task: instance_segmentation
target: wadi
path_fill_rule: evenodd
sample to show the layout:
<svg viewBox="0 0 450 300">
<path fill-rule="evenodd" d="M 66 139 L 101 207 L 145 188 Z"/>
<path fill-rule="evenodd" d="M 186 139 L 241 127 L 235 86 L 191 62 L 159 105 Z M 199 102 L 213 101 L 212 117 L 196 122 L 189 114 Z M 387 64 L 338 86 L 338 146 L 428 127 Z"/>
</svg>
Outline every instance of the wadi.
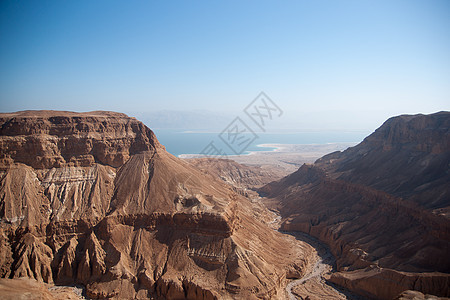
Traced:
<svg viewBox="0 0 450 300">
<path fill-rule="evenodd" d="M 97 111 L 82 113 L 59 111 L 23 111 L 0 114 L 0 299 L 210 299 L 436 299 L 450 296 L 450 112 L 394 116 L 356 146 L 328 154 L 286 176 L 275 168 L 265 169 L 218 158 L 181 159 L 167 152 L 152 130 L 135 118 L 116 112 Z"/>
</svg>

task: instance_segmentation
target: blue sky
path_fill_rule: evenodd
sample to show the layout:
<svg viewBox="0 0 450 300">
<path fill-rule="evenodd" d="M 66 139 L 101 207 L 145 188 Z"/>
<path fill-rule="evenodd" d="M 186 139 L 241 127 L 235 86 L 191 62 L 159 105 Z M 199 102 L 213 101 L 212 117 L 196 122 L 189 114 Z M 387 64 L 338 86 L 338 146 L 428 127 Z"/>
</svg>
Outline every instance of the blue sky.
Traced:
<svg viewBox="0 0 450 300">
<path fill-rule="evenodd" d="M 403 113 L 429 113 L 450 108 L 450 1 L 365 1 L 101 1 L 0 1 L 0 112 L 30 109 L 47 109 L 80 111 L 109 110 L 124 112 L 137 117 L 160 110 L 198 110 L 237 114 L 261 91 L 265 91 L 285 112 L 284 121 L 304 120 L 296 125 L 302 127 L 312 123 L 341 128 L 375 128 L 388 117 Z"/>
</svg>

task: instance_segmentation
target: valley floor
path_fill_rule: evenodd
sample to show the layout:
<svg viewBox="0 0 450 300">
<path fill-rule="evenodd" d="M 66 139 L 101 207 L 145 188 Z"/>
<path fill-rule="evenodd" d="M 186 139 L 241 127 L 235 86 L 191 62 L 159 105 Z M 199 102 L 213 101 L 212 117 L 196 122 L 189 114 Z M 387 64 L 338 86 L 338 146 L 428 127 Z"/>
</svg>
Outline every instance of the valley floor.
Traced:
<svg viewBox="0 0 450 300">
<path fill-rule="evenodd" d="M 348 299 L 357 300 L 361 300 L 366 299 L 362 297 L 341 289 L 326 281 L 325 277 L 333 272 L 335 267 L 335 259 L 327 246 L 313 237 L 307 234 L 299 232 L 281 232 L 283 233 L 295 237 L 295 242 L 299 244 L 293 246 L 304 247 L 305 243 L 315 249 L 312 260 L 305 275 L 298 279 L 293 280 L 286 285 L 286 299 L 293 300 L 303 299 L 316 300 Z M 271 228 L 278 231 L 281 223 L 281 217 L 274 212 L 274 218 L 270 225 Z"/>
<path fill-rule="evenodd" d="M 302 299 L 317 300 L 348 299 L 361 300 L 365 298 L 353 294 L 347 291 L 340 289 L 334 285 L 326 281 L 325 277 L 333 272 L 335 263 L 335 259 L 329 250 L 325 245 L 314 238 L 306 234 L 297 232 L 288 232 L 298 240 L 307 243 L 316 249 L 315 256 L 315 262 L 308 271 L 302 278 L 290 282 L 286 287 L 287 299 L 292 300 Z"/>
<path fill-rule="evenodd" d="M 254 151 L 249 154 L 243 155 L 234 155 L 222 157 L 236 161 L 237 163 L 256 166 L 259 166 L 278 175 L 285 176 L 297 170 L 302 165 L 305 163 L 312 163 L 319 158 L 326 154 L 338 151 L 342 151 L 352 146 L 356 145 L 356 143 L 330 143 L 326 144 L 264 144 L 260 146 L 276 148 L 272 151 Z M 202 155 L 180 155 L 181 158 L 196 158 L 203 157 Z"/>
</svg>

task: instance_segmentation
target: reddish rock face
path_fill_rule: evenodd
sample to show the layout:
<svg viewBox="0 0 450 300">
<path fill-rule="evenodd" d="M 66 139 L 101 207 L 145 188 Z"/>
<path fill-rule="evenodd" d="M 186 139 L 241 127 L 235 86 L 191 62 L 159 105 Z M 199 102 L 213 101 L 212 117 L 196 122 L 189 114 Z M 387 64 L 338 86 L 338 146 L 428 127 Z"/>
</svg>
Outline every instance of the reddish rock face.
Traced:
<svg viewBox="0 0 450 300">
<path fill-rule="evenodd" d="M 173 299 L 188 297 L 194 299 L 243 298 L 283 298 L 286 272 L 294 267 L 301 273 L 310 254 L 291 247 L 290 241 L 267 226 L 263 219 L 264 210 L 218 180 L 204 174 L 185 162 L 169 154 L 159 143 L 151 130 L 137 120 L 118 113 L 104 112 L 79 113 L 46 111 L 0 114 L 0 276 L 9 278 L 28 277 L 49 283 L 62 284 L 83 284 L 90 298 L 117 298 L 124 299 L 158 297 Z"/>
<path fill-rule="evenodd" d="M 414 289 L 427 293 L 449 297 L 448 283 L 450 270 L 450 222 L 448 217 L 450 209 L 450 113 L 442 112 L 433 115 L 401 116 L 390 119 L 360 144 L 345 151 L 329 154 L 316 161 L 315 165 L 304 165 L 296 172 L 278 181 L 267 185 L 260 190 L 272 198 L 268 203 L 274 203 L 279 207 L 284 218 L 283 229 L 306 232 L 327 243 L 336 257 L 340 273 L 334 275 L 331 280 L 357 292 L 376 298 L 393 299 L 403 290 Z M 371 276 L 367 276 L 366 270 L 375 270 Z M 431 275 L 418 272 L 438 272 Z M 399 275 L 399 271 L 411 272 Z M 386 280 L 393 282 L 387 287 Z M 354 270 L 350 275 L 345 272 Z"/>
<path fill-rule="evenodd" d="M 162 147 L 157 141 L 152 131 L 140 122 L 123 114 L 108 112 L 96 112 L 81 114 L 66 112 L 41 111 L 39 112 L 22 112 L 14 114 L 1 114 L 0 121 L 1 148 L 0 157 L 5 167 L 13 162 L 26 164 L 36 169 L 60 168 L 66 166 L 80 166 L 84 167 L 91 166 L 95 163 L 117 167 L 123 165 L 131 155 L 146 151 L 152 151 Z"/>
<path fill-rule="evenodd" d="M 329 171 L 329 175 L 341 180 L 368 186 L 408 200 L 416 203 L 429 210 L 436 210 L 435 213 L 450 216 L 450 190 L 447 185 L 450 180 L 449 166 L 450 162 L 450 112 L 441 112 L 430 115 L 399 116 L 389 119 L 378 129 L 360 144 L 345 151 L 324 156 L 316 162 L 316 166 Z"/>
</svg>

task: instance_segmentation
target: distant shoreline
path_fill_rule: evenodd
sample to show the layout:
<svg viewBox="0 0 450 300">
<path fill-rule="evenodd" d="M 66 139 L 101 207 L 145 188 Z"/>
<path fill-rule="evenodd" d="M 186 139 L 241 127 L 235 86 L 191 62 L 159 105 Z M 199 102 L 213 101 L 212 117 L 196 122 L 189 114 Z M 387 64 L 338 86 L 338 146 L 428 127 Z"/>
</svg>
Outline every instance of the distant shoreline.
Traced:
<svg viewBox="0 0 450 300">
<path fill-rule="evenodd" d="M 283 148 L 282 144 L 259 144 L 255 146 L 257 147 L 266 148 L 275 148 L 271 150 L 264 150 L 254 151 L 256 150 L 250 151 L 244 151 L 244 153 L 239 155 L 233 154 L 226 155 L 222 156 L 218 155 L 213 155 L 193 154 L 179 154 L 177 157 L 184 159 L 195 158 L 201 158 L 205 157 L 216 158 L 233 157 L 246 156 L 253 155 L 257 153 L 266 152 L 276 152 Z"/>
<path fill-rule="evenodd" d="M 353 142 L 338 142 L 334 143 L 314 144 L 281 144 L 277 143 L 271 144 L 272 143 L 259 144 L 255 147 L 266 148 L 274 148 L 270 150 L 258 150 L 246 151 L 242 154 L 238 155 L 233 154 L 220 156 L 221 155 L 214 155 L 192 154 L 181 154 L 176 157 L 184 159 L 199 158 L 203 158 L 207 157 L 212 158 L 221 158 L 225 159 L 229 157 L 233 159 L 241 157 L 245 157 L 264 154 L 277 153 L 281 154 L 284 153 L 297 153 L 301 154 L 306 151 L 307 153 L 312 149 L 317 150 L 315 149 L 329 148 L 333 145 L 340 149 L 344 147 L 349 147 L 355 145 L 359 143 Z"/>
</svg>

